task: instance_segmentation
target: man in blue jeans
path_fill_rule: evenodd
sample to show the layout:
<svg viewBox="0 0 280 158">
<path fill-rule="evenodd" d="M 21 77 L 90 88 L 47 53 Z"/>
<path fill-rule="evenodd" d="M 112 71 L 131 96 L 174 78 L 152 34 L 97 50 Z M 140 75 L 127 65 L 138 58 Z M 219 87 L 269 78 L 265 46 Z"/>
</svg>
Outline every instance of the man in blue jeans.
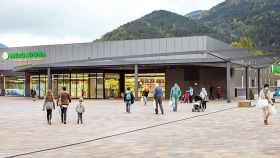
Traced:
<svg viewBox="0 0 280 158">
<path fill-rule="evenodd" d="M 57 101 L 57 105 L 59 105 L 61 109 L 61 122 L 65 124 L 66 124 L 67 109 L 69 105 L 70 102 L 71 104 L 71 99 L 70 94 L 66 91 L 66 87 L 62 87 L 62 91 L 59 96 Z"/>
<path fill-rule="evenodd" d="M 128 113 L 132 112 L 130 110 L 131 105 L 134 103 L 134 96 L 131 90 L 130 91 L 130 87 L 128 87 L 126 92 L 125 93 L 124 97 L 124 101 L 126 104 L 126 112 Z"/>
<path fill-rule="evenodd" d="M 153 95 L 155 100 L 156 106 L 155 110 L 155 114 L 158 114 L 158 106 L 160 106 L 160 109 L 163 116 L 164 113 L 162 103 L 162 98 L 163 94 L 162 87 L 161 89 L 160 84 L 157 84 L 154 90 Z"/>
<path fill-rule="evenodd" d="M 173 112 L 177 112 L 177 107 L 178 101 L 181 95 L 181 91 L 180 88 L 176 82 L 172 88 L 171 87 L 170 96 L 170 100 L 172 101 L 173 111 Z"/>
</svg>

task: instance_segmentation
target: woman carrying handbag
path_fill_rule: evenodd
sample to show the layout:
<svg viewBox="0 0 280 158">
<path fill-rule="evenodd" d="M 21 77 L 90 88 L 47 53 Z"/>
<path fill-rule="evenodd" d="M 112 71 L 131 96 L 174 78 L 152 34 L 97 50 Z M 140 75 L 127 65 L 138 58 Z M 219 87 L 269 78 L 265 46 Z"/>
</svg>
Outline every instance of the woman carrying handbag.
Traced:
<svg viewBox="0 0 280 158">
<path fill-rule="evenodd" d="M 261 91 L 259 95 L 259 98 L 257 102 L 257 107 L 262 108 L 264 116 L 264 124 L 267 125 L 269 124 L 270 118 L 272 114 L 272 109 L 274 105 L 272 101 L 272 97 L 271 93 L 269 89 L 269 85 L 267 84 L 265 84 L 263 89 Z"/>
<path fill-rule="evenodd" d="M 50 126 L 51 124 L 52 114 L 52 110 L 56 109 L 55 108 L 55 103 L 53 95 L 51 90 L 48 90 L 47 95 L 46 95 L 43 107 L 43 111 L 46 110 L 47 112 L 47 121 Z"/>
</svg>

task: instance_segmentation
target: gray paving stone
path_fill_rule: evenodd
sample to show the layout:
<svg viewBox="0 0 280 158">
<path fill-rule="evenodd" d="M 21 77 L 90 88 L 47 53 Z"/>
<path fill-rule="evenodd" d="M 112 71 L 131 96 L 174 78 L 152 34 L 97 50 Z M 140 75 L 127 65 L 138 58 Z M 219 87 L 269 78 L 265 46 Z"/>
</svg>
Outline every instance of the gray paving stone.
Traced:
<svg viewBox="0 0 280 158">
<path fill-rule="evenodd" d="M 261 110 L 254 108 L 236 108 L 231 110 L 199 117 L 158 127 L 101 140 L 60 149 L 23 156 L 21 157 L 36 157 L 40 158 L 63 157 L 71 158 L 84 157 L 99 157 L 103 158 L 112 157 L 136 157 L 145 158 L 149 157 L 162 158 L 176 157 L 207 158 L 248 158 L 280 158 L 280 143 L 279 139 L 280 129 L 280 114 L 273 115 L 273 125 L 269 126 L 263 126 L 262 115 Z M 203 113 L 191 113 L 191 105 L 180 104 L 177 113 L 173 113 L 168 105 L 168 102 L 164 102 L 166 115 L 154 115 L 152 105 L 144 106 L 139 102 L 133 105 L 131 114 L 124 113 L 124 106 L 121 100 L 117 101 L 107 100 L 85 100 L 86 111 L 84 118 L 85 124 L 81 125 L 76 124 L 76 115 L 74 108 L 77 101 L 73 102 L 68 111 L 68 124 L 64 125 L 60 123 L 60 119 L 58 110 L 54 111 L 53 122 L 51 126 L 47 125 L 45 118 L 46 113 L 41 110 L 43 101 L 39 100 L 34 102 L 26 98 L 16 98 L 0 97 L 0 157 L 22 153 L 74 143 L 118 133 L 167 122 L 197 115 Z M 236 103 L 228 104 L 222 102 L 211 102 L 206 113 L 237 105 Z"/>
</svg>

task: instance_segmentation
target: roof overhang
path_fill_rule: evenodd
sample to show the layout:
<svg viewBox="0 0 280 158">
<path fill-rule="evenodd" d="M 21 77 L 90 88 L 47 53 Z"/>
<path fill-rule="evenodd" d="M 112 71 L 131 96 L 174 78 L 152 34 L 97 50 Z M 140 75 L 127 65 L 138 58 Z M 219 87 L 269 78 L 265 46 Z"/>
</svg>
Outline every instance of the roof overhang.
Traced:
<svg viewBox="0 0 280 158">
<path fill-rule="evenodd" d="M 233 66 L 237 66 L 244 67 L 248 66 L 254 68 L 263 68 L 280 61 L 280 53 L 271 53 L 270 55 L 254 56 L 249 53 L 253 49 L 245 49 L 234 49 L 212 50 L 197 51 L 183 52 L 163 53 L 151 54 L 147 54 L 124 56 L 106 57 L 100 58 L 81 60 L 76 60 L 61 62 L 52 63 L 40 64 L 33 65 L 33 64 L 16 67 L 13 71 L 23 71 L 35 69 L 42 69 L 50 67 L 57 68 L 66 68 L 87 67 L 118 66 L 139 64 L 140 65 L 164 65 L 168 64 L 172 65 L 181 64 L 209 64 L 215 65 L 218 63 L 222 63 L 231 62 Z"/>
</svg>

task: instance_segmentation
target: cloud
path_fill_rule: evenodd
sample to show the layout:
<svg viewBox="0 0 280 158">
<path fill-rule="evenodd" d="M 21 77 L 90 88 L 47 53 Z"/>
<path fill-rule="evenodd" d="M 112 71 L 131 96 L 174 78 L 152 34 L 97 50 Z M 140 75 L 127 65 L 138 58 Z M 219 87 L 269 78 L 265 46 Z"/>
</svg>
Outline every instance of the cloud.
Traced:
<svg viewBox="0 0 280 158">
<path fill-rule="evenodd" d="M 112 30 L 123 24 L 143 16 L 155 10 L 163 9 L 172 11 L 183 15 L 189 12 L 200 9 L 207 9 L 224 0 L 195 0 L 197 1 L 189 0 L 129 0 L 54 0 L 1 0 L 0 18 L 1 22 L 0 29 L 0 42 L 1 42 L 10 46 L 16 46 L 48 44 L 54 44 L 54 42 L 63 43 L 67 43 L 71 40 L 75 40 L 72 42 L 82 42 L 91 41 L 100 37 L 107 32 Z"/>
</svg>

